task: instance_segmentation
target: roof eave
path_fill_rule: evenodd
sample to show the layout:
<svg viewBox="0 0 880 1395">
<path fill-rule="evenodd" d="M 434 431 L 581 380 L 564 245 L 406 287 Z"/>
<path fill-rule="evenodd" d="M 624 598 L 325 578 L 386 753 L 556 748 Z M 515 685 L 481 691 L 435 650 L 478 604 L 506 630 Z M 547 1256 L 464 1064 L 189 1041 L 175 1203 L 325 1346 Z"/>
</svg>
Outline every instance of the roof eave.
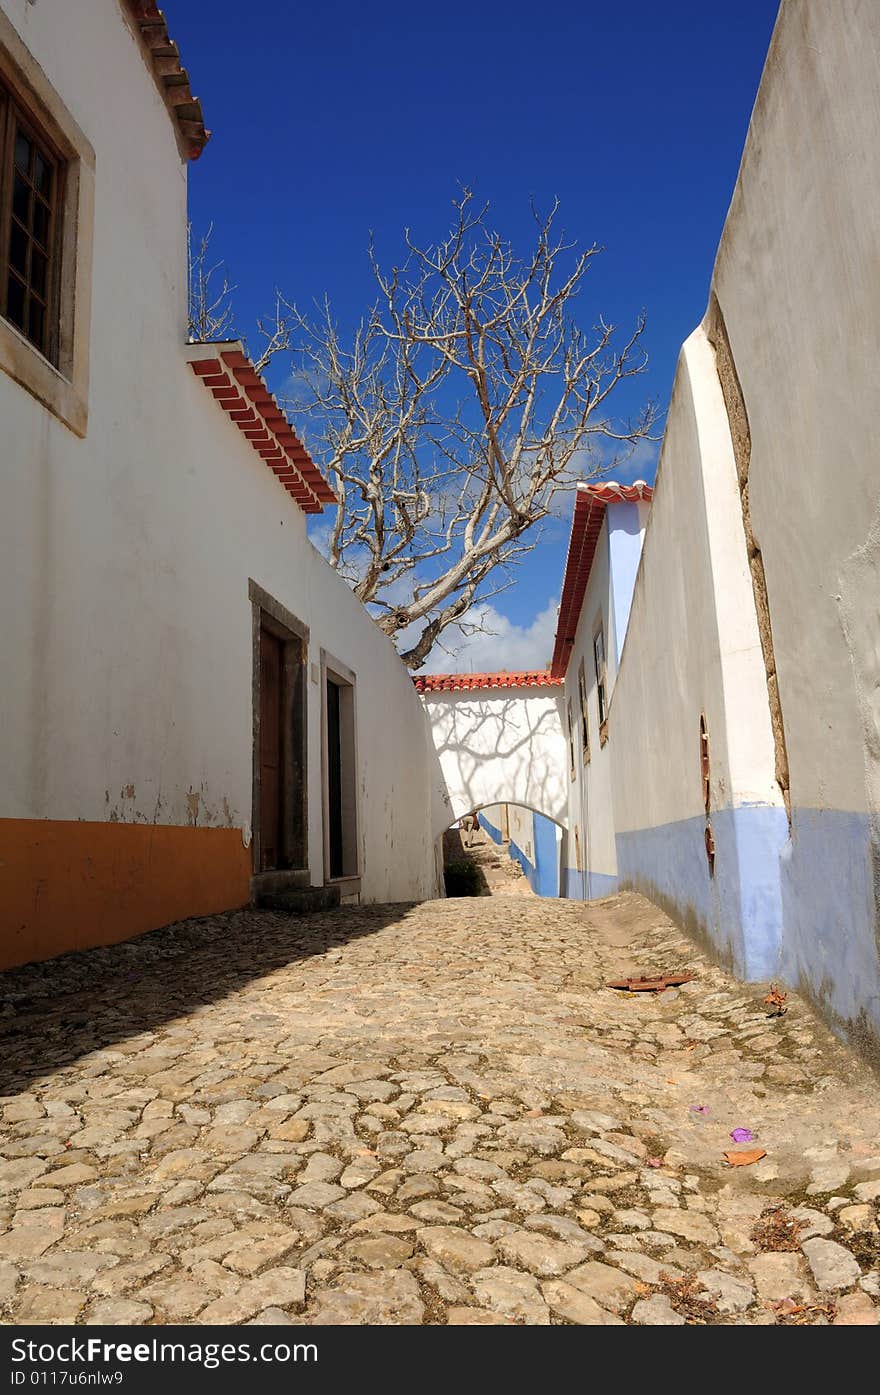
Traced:
<svg viewBox="0 0 880 1395">
<path fill-rule="evenodd" d="M 184 345 L 184 356 L 193 371 L 304 513 L 321 513 L 324 505 L 338 501 L 335 492 L 321 473 L 249 358 L 242 340 L 191 342 Z"/>
<path fill-rule="evenodd" d="M 139 38 L 142 53 L 176 128 L 179 143 L 185 158 L 192 160 L 198 159 L 211 136 L 205 125 L 200 99 L 193 95 L 187 70 L 181 64 L 178 47 L 169 36 L 164 14 L 152 0 L 122 0 L 124 9 Z"/>
</svg>

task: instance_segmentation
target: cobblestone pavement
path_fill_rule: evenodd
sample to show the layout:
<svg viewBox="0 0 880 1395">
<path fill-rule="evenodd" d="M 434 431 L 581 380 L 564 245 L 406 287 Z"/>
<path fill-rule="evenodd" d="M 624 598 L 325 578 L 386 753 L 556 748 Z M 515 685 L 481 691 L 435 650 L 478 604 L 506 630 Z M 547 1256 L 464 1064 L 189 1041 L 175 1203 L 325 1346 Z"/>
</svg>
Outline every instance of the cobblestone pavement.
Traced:
<svg viewBox="0 0 880 1395">
<path fill-rule="evenodd" d="M 761 987 L 739 985 L 708 964 L 653 906 L 630 895 L 591 905 L 515 897 L 341 910 L 301 920 L 266 912 L 243 912 L 185 923 L 127 944 L 1 975 L 7 1005 L 2 1023 L 0 1300 L 6 1322 L 683 1324 L 876 1323 L 879 1291 L 880 1095 L 877 1084 L 791 994 L 785 1016 L 769 1018 Z M 619 971 L 693 968 L 696 981 L 657 997 L 617 993 L 601 985 Z M 726 1166 L 731 1130 L 749 1128 L 767 1157 L 750 1166 Z"/>
</svg>

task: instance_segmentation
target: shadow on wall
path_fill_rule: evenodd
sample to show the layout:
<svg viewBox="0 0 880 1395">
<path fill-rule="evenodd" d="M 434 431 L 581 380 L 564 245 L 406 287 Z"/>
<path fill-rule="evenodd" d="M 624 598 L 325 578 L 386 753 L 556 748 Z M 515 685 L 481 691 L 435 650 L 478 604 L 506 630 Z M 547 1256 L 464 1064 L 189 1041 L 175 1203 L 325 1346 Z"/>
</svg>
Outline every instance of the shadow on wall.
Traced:
<svg viewBox="0 0 880 1395">
<path fill-rule="evenodd" d="M 300 922 L 288 915 L 248 910 L 169 926 L 124 943 L 68 955 L 0 973 L 0 996 L 14 1011 L 0 1022 L 0 1095 L 19 1093 L 42 1074 L 63 1069 L 87 1054 L 107 1049 L 145 1033 L 151 1033 L 201 1007 L 225 999 L 264 975 L 405 920 L 412 903 L 359 907 L 356 923 L 346 908 L 311 916 Z M 285 1034 L 285 1017 L 268 1012 L 236 1026 L 236 1043 Z M 174 1067 L 174 1054 L 170 1054 L 167 1067 Z"/>
<path fill-rule="evenodd" d="M 561 698 L 554 698 L 550 707 L 545 693 L 541 698 L 500 698 L 494 694 L 483 702 L 465 701 L 450 693 L 442 703 L 434 696 L 426 709 L 445 801 L 441 827 L 435 823 L 436 836 L 452 821 L 481 806 L 496 803 L 520 803 L 562 824 L 567 816 L 566 781 L 567 775 Z M 529 710 L 537 714 L 530 720 Z M 539 701 L 543 710 L 536 711 Z"/>
</svg>

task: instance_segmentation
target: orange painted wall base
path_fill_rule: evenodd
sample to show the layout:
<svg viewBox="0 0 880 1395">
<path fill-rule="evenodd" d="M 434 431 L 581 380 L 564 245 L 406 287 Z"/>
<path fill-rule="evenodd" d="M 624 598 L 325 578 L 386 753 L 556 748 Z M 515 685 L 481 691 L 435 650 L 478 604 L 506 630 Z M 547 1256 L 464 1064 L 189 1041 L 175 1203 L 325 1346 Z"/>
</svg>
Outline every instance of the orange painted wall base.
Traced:
<svg viewBox="0 0 880 1395">
<path fill-rule="evenodd" d="M 248 903 L 251 856 L 237 829 L 71 821 L 0 819 L 0 969 L 53 957 L 68 951 L 115 943 L 181 919 L 236 908 Z"/>
</svg>

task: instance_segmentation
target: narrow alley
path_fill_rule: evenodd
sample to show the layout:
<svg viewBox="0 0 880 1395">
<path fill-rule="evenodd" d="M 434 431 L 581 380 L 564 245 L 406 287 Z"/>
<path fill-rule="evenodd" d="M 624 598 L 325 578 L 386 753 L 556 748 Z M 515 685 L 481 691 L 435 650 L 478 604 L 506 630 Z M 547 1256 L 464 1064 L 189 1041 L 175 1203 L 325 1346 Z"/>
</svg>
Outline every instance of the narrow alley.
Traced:
<svg viewBox="0 0 880 1395">
<path fill-rule="evenodd" d="M 4 1320 L 11 1322 L 437 1324 L 860 1324 L 876 1322 L 880 1292 L 880 1114 L 875 1081 L 791 993 L 776 1016 L 765 985 L 740 985 L 713 966 L 648 902 L 627 893 L 590 905 L 521 895 L 344 909 L 303 918 L 248 910 L 182 923 L 135 940 L 3 974 L 0 1291 Z M 607 989 L 606 980 L 656 971 L 691 971 L 694 980 L 658 995 Z M 765 1155 L 743 1166 L 724 1160 L 753 1150 Z"/>
<path fill-rule="evenodd" d="M 478 887 L 480 895 L 533 896 L 532 889 L 519 863 L 510 857 L 507 845 L 498 846 L 480 827 L 468 830 L 449 829 L 444 836 L 444 852 L 446 864 L 459 860 L 473 865 L 477 870 Z"/>
</svg>

